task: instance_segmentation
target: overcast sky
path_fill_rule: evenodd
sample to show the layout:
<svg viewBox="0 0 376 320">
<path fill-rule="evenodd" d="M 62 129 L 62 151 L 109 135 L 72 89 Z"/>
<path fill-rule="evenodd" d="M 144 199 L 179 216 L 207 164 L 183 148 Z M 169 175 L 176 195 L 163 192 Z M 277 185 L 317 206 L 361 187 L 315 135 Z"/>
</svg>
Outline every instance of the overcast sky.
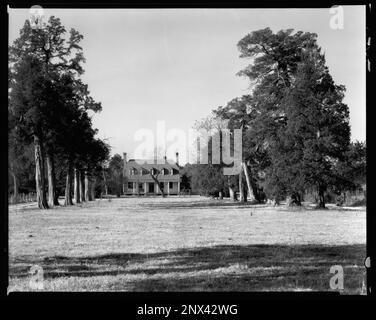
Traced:
<svg viewBox="0 0 376 320">
<path fill-rule="evenodd" d="M 325 53 L 327 64 L 335 82 L 346 86 L 345 103 L 349 105 L 352 140 L 365 140 L 365 10 L 363 6 L 344 6 L 344 29 L 331 30 L 329 23 L 331 15 L 328 9 L 171 9 L 75 9 L 67 10 L 45 9 L 46 16 L 54 15 L 59 17 L 66 29 L 75 28 L 84 36 L 82 44 L 86 60 L 84 80 L 89 86 L 92 96 L 103 104 L 103 112 L 94 116 L 93 123 L 99 130 L 101 138 L 107 138 L 113 148 L 112 154 L 126 152 L 131 156 L 139 142 L 134 140 L 134 133 L 141 128 L 149 128 L 155 131 L 157 120 L 165 120 L 167 128 L 180 128 L 188 130 L 196 120 L 208 115 L 212 109 L 225 104 L 232 99 L 249 92 L 249 81 L 235 74 L 249 62 L 239 58 L 237 42 L 248 33 L 268 26 L 274 31 L 290 28 L 318 34 L 318 43 Z M 9 9 L 9 37 L 11 43 L 19 34 L 19 30 L 29 16 L 29 10 Z"/>
</svg>

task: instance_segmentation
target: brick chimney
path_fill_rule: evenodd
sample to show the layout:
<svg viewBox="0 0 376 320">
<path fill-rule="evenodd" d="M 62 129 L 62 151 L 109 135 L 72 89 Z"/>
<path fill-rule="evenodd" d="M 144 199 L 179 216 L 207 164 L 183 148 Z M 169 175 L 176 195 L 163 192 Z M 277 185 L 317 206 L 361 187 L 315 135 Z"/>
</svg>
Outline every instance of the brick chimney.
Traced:
<svg viewBox="0 0 376 320">
<path fill-rule="evenodd" d="M 179 165 L 179 152 L 176 152 L 176 164 Z"/>
<path fill-rule="evenodd" d="M 125 171 L 125 167 L 127 162 L 127 153 L 123 153 L 123 168 Z"/>
<path fill-rule="evenodd" d="M 167 164 L 167 158 L 165 154 L 164 159 L 164 163 Z"/>
</svg>

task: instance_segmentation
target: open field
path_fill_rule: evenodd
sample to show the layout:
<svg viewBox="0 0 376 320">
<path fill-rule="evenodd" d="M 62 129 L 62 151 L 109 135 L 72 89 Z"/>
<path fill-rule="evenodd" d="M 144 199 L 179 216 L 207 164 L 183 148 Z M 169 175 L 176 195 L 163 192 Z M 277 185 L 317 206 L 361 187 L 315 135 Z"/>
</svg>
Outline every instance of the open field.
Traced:
<svg viewBox="0 0 376 320">
<path fill-rule="evenodd" d="M 9 206 L 9 291 L 30 290 L 30 266 L 40 265 L 44 272 L 43 290 L 94 291 L 120 290 L 133 291 L 203 291 L 308 290 L 329 290 L 329 280 L 334 275 L 329 272 L 331 265 L 341 265 L 344 269 L 344 293 L 361 293 L 365 272 L 364 266 L 366 235 L 366 217 L 365 208 L 317 210 L 307 207 L 302 209 L 256 205 L 241 205 L 228 202 L 197 197 L 187 197 L 151 198 L 126 198 L 96 201 L 70 207 L 61 207 L 47 211 L 38 210 L 35 204 Z"/>
</svg>

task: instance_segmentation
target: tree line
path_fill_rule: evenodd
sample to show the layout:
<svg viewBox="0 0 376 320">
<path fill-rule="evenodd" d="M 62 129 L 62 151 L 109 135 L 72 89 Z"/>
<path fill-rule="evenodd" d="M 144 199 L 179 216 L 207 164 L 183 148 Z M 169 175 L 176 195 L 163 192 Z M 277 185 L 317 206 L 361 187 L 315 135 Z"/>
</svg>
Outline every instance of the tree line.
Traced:
<svg viewBox="0 0 376 320">
<path fill-rule="evenodd" d="M 239 176 L 226 176 L 222 174 L 223 164 L 188 165 L 186 169 L 195 189 L 207 195 L 228 195 L 234 199 L 237 190 L 241 201 L 247 201 L 247 194 L 252 196 L 254 202 L 263 202 L 267 199 L 272 199 L 277 203 L 287 198 L 291 204 L 300 205 L 305 193 L 309 191 L 316 194 L 318 207 L 325 208 L 326 197 L 329 192 L 339 195 L 346 190 L 354 190 L 366 181 L 366 146 L 364 142 L 350 142 L 349 107 L 343 102 L 345 86 L 335 84 L 326 64 L 325 57 L 317 43 L 317 34 L 289 29 L 274 33 L 268 28 L 252 32 L 241 39 L 237 44 L 241 58 L 251 60 L 250 64 L 237 74 L 250 80 L 249 93 L 233 99 L 225 105 L 214 109 L 208 117 L 197 122 L 196 127 L 201 128 L 219 130 L 225 120 L 227 129 L 243 128 L 242 157 L 241 170 Z M 210 155 L 211 146 L 209 141 L 208 147 Z"/>
<path fill-rule="evenodd" d="M 196 129 L 217 130 L 221 136 L 220 129 L 242 129 L 242 154 L 240 174 L 235 176 L 224 176 L 222 171 L 225 165 L 211 163 L 211 139 L 208 143 L 209 165 L 186 165 L 183 170 L 184 185 L 206 195 L 229 196 L 235 200 L 238 193 L 240 201 L 246 201 L 249 196 L 257 203 L 271 198 L 277 203 L 287 198 L 291 203 L 299 205 L 307 192 L 316 193 L 318 207 L 325 207 L 327 193 L 340 194 L 348 190 L 353 190 L 365 183 L 366 167 L 366 146 L 364 142 L 350 142 L 349 107 L 343 103 L 345 88 L 335 83 L 326 64 L 325 57 L 317 43 L 317 34 L 289 29 L 274 33 L 267 28 L 252 32 L 239 41 L 240 58 L 252 60 L 250 64 L 237 74 L 250 80 L 250 88 L 248 93 L 214 109 L 208 117 L 197 122 Z M 8 138 L 9 148 L 9 174 L 14 197 L 20 190 L 36 190 L 38 206 L 44 209 L 59 205 L 58 197 L 64 193 L 66 205 L 92 200 L 102 192 L 121 195 L 123 183 L 123 163 L 120 154 L 109 159 L 109 145 L 97 137 L 97 129 L 93 128 L 91 117 L 102 109 L 101 104 L 93 99 L 87 85 L 82 80 L 84 57 L 80 43 L 84 36 L 72 28 L 68 33 L 58 18 L 51 16 L 43 28 L 33 28 L 27 20 L 18 37 L 9 48 Z"/>
<path fill-rule="evenodd" d="M 109 145 L 97 137 L 97 130 L 92 125 L 92 115 L 102 109 L 101 103 L 95 101 L 91 95 L 87 85 L 82 80 L 84 57 L 80 43 L 83 37 L 77 30 L 71 29 L 68 33 L 58 17 L 51 16 L 42 28 L 33 28 L 27 19 L 19 36 L 9 48 L 9 64 L 8 119 L 9 169 L 13 184 L 14 196 L 18 197 L 19 181 L 27 182 L 30 189 L 31 171 L 34 171 L 38 208 L 45 209 L 59 205 L 58 197 L 64 191 L 66 205 L 73 205 L 73 196 L 76 203 L 93 200 L 96 181 L 102 174 L 104 164 L 109 156 Z"/>
</svg>

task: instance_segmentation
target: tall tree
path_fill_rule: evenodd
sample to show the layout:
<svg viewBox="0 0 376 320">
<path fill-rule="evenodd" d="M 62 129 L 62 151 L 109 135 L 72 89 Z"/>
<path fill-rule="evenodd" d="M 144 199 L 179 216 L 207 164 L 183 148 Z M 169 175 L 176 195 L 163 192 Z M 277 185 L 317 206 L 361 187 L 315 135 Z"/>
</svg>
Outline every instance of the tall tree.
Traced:
<svg viewBox="0 0 376 320">
<path fill-rule="evenodd" d="M 48 208 L 46 193 L 46 184 L 44 180 L 46 145 L 47 128 L 49 120 L 46 116 L 48 108 L 54 107 L 45 99 L 49 97 L 50 87 L 58 80 L 60 73 L 68 73 L 73 76 L 80 75 L 83 71 L 81 64 L 83 60 L 82 49 L 78 44 L 82 37 L 77 31 L 71 29 L 69 39 L 64 38 L 66 31 L 59 19 L 52 16 L 44 28 L 33 29 L 27 19 L 21 31 L 20 35 L 9 49 L 10 75 L 12 79 L 10 99 L 10 104 L 15 108 L 14 113 L 18 116 L 21 110 L 20 120 L 27 134 L 33 136 L 35 151 L 36 173 L 36 183 L 38 206 L 44 209 Z M 51 149 L 49 149 L 49 172 L 48 176 L 50 189 L 50 201 L 54 203 L 55 180 Z M 38 83 L 42 84 L 39 89 Z"/>
<path fill-rule="evenodd" d="M 253 63 L 239 73 L 248 77 L 253 85 L 251 106 L 255 115 L 248 125 L 252 128 L 252 135 L 261 147 L 267 152 L 268 160 L 265 169 L 264 187 L 268 195 L 278 199 L 290 195 L 299 205 L 304 189 L 315 186 L 319 195 L 319 207 L 325 207 L 324 194 L 328 187 L 333 185 L 333 166 L 343 155 L 349 143 L 348 107 L 342 103 L 344 87 L 335 85 L 325 65 L 325 60 L 316 42 L 316 34 L 299 32 L 293 33 L 292 29 L 274 33 L 268 28 L 250 33 L 237 44 L 243 58 L 254 58 Z"/>
<path fill-rule="evenodd" d="M 319 198 L 319 207 L 325 208 L 325 191 L 335 188 L 338 182 L 334 174 L 337 161 L 343 161 L 350 146 L 350 137 L 349 114 L 348 106 L 342 102 L 344 95 L 345 87 L 335 84 L 326 66 L 324 56 L 317 51 L 307 53 L 298 68 L 294 86 L 291 91 L 290 99 L 289 122 L 287 133 L 288 137 L 293 140 L 301 151 L 300 171 L 307 185 L 316 188 Z M 296 153 L 293 148 L 291 153 Z"/>
<path fill-rule="evenodd" d="M 24 60 L 19 62 L 13 71 L 12 76 L 14 80 L 11 88 L 10 97 L 10 111 L 13 118 L 17 121 L 16 128 L 16 132 L 21 135 L 27 140 L 34 143 L 35 167 L 35 175 L 37 195 L 38 207 L 44 209 L 48 208 L 46 193 L 46 184 L 44 176 L 45 153 L 44 152 L 44 128 L 46 120 L 44 116 L 47 106 L 44 102 L 44 98 L 49 85 L 48 81 L 44 78 L 39 61 L 32 57 L 28 57 Z"/>
</svg>

